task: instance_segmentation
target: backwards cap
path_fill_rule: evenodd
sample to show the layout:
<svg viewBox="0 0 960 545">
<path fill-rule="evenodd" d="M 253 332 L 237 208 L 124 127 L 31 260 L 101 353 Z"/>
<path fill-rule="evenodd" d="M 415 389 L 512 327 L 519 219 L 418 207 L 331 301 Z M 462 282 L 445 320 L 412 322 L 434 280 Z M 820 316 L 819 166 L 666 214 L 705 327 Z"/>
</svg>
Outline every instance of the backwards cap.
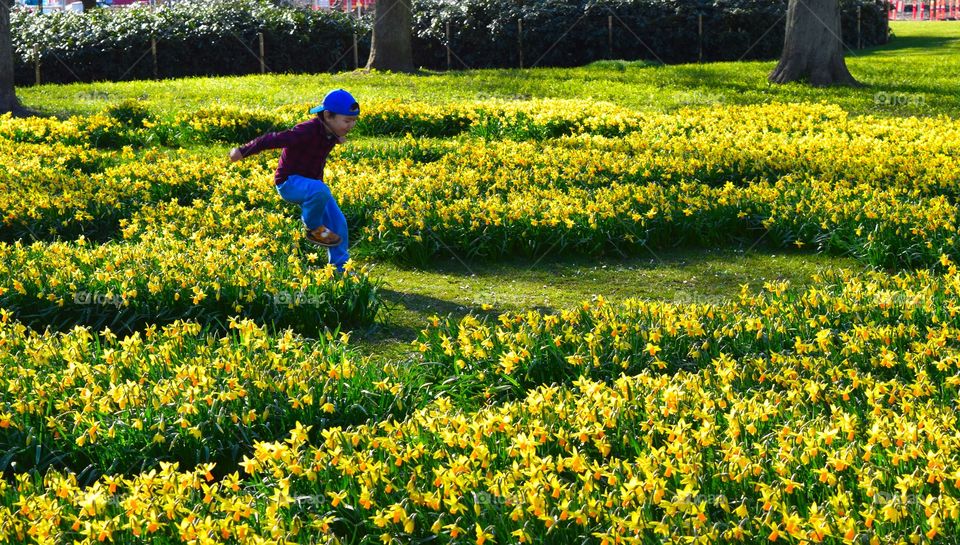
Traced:
<svg viewBox="0 0 960 545">
<path fill-rule="evenodd" d="M 316 114 L 324 111 L 328 111 L 336 114 L 348 116 L 359 116 L 360 112 L 360 107 L 358 103 L 350 93 L 342 89 L 338 89 L 328 93 L 324 98 L 321 104 L 309 110 L 310 114 Z"/>
</svg>

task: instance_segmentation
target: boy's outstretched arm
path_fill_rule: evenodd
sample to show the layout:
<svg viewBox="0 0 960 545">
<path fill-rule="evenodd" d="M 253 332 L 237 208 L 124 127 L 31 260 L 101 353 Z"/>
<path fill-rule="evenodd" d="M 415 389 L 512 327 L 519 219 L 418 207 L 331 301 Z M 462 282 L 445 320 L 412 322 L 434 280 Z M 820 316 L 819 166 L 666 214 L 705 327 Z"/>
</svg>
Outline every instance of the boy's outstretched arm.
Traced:
<svg viewBox="0 0 960 545">
<path fill-rule="evenodd" d="M 283 148 L 297 144 L 309 138 L 311 130 L 310 126 L 306 123 L 302 123 L 290 129 L 279 132 L 267 133 L 243 145 L 231 150 L 230 155 L 231 161 L 236 161 L 267 149 L 272 149 Z"/>
</svg>

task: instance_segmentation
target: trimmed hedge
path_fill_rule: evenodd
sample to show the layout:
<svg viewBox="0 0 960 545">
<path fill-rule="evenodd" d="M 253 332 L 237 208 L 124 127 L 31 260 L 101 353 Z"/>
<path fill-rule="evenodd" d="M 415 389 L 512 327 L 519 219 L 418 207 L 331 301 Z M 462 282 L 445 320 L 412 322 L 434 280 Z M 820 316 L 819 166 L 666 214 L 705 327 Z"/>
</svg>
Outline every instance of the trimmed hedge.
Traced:
<svg viewBox="0 0 960 545">
<path fill-rule="evenodd" d="M 452 68 L 518 67 L 518 20 L 522 20 L 524 66 L 578 66 L 602 59 L 641 59 L 671 63 L 696 62 L 699 56 L 698 16 L 703 15 L 703 61 L 733 61 L 747 59 L 773 59 L 779 57 L 784 42 L 787 0 L 516 0 L 510 3 L 497 0 L 417 0 L 415 18 L 416 40 L 414 48 L 417 64 L 433 68 L 446 68 L 446 23 L 450 22 L 450 46 L 454 55 Z M 857 6 L 861 8 L 863 46 L 884 44 L 887 39 L 887 15 L 883 0 L 842 0 L 842 36 L 852 50 L 857 44 Z M 610 47 L 609 20 L 613 16 L 612 51 Z"/>
<path fill-rule="evenodd" d="M 352 48 L 354 31 L 363 36 L 370 24 L 342 13 L 281 7 L 259 0 L 185 0 L 152 8 L 145 6 L 93 11 L 88 13 L 62 12 L 41 16 L 21 10 L 12 11 L 11 21 L 15 54 L 16 85 L 35 83 L 35 60 L 39 51 L 42 83 L 66 83 L 80 81 L 149 79 L 155 77 L 150 39 L 157 38 L 157 75 L 162 78 L 172 77 L 249 74 L 260 71 L 258 32 L 264 33 L 266 67 L 273 72 L 320 72 L 352 69 L 352 55 L 344 54 Z M 369 39 L 360 43 L 361 58 L 368 54 Z"/>
<path fill-rule="evenodd" d="M 173 77 L 246 74 L 260 71 L 258 33 L 264 32 L 266 66 L 272 72 L 320 72 L 352 69 L 353 33 L 360 35 L 359 58 L 368 56 L 370 19 L 330 12 L 275 5 L 263 0 L 185 0 L 153 8 L 145 6 L 77 13 L 67 12 L 41 16 L 15 9 L 11 15 L 17 86 L 35 83 L 35 60 L 39 56 L 43 83 L 154 78 L 154 65 L 150 50 L 151 38 L 157 37 L 157 77 Z M 449 21 L 454 68 L 518 67 L 518 20 L 522 20 L 524 66 L 578 66 L 602 59 L 643 59 L 668 63 L 695 62 L 699 57 L 698 17 L 703 15 L 703 61 L 777 58 L 783 45 L 787 0 L 513 0 L 414 0 L 415 63 L 423 68 L 446 69 L 446 26 Z M 844 38 L 853 49 L 857 41 L 857 7 L 862 9 L 861 39 L 864 47 L 884 43 L 888 37 L 884 0 L 841 0 Z M 608 24 L 613 17 L 612 48 Z"/>
</svg>

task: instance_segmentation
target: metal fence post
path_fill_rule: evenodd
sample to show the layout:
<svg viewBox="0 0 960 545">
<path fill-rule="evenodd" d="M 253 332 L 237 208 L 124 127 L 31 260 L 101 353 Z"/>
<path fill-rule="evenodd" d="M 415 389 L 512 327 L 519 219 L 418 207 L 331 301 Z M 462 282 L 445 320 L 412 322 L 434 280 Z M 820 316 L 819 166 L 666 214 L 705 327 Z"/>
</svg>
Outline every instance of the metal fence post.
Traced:
<svg viewBox="0 0 960 545">
<path fill-rule="evenodd" d="M 154 77 L 158 77 L 158 66 L 157 45 L 157 41 L 155 37 L 151 37 L 151 49 L 153 64 L 153 73 Z"/>
<path fill-rule="evenodd" d="M 608 15 L 608 54 L 609 58 L 613 59 L 613 15 Z"/>
<path fill-rule="evenodd" d="M 265 51 L 264 36 L 263 32 L 258 32 L 259 42 L 260 69 L 261 73 L 266 73 L 265 55 Z"/>
<path fill-rule="evenodd" d="M 523 43 L 522 36 L 523 30 L 522 19 L 518 19 L 517 23 L 518 25 L 518 48 L 519 66 L 522 70 L 524 66 L 523 57 Z"/>
<path fill-rule="evenodd" d="M 703 15 L 698 13 L 698 63 L 702 63 L 703 53 Z"/>
</svg>

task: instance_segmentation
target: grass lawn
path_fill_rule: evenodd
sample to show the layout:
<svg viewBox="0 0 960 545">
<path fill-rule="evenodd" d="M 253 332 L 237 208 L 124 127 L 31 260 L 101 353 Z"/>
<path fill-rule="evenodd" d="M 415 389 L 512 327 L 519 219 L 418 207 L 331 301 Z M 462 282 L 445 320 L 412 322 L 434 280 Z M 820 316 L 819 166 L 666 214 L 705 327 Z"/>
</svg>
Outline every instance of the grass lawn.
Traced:
<svg viewBox="0 0 960 545">
<path fill-rule="evenodd" d="M 736 297 L 744 284 L 754 292 L 770 281 L 789 281 L 792 286 L 812 285 L 811 277 L 820 270 L 840 267 L 858 271 L 864 266 L 852 259 L 801 252 L 785 252 L 758 247 L 753 249 L 683 250 L 652 252 L 647 256 L 625 259 L 583 260 L 548 255 L 536 262 L 520 261 L 489 264 L 463 262 L 453 257 L 434 264 L 428 269 L 403 268 L 389 263 L 375 263 L 373 274 L 383 280 L 389 312 L 385 324 L 360 333 L 357 345 L 363 352 L 383 361 L 399 360 L 410 351 L 409 344 L 431 316 L 496 315 L 504 311 L 519 312 L 529 309 L 552 312 L 575 307 L 579 303 L 599 296 L 609 300 L 632 298 L 661 300 L 674 303 L 719 303 Z"/>
<path fill-rule="evenodd" d="M 268 108 L 286 104 L 316 101 L 328 88 L 344 87 L 352 91 L 361 102 L 394 98 L 432 103 L 463 100 L 590 97 L 641 110 L 669 111 L 688 106 L 781 102 L 824 101 L 839 104 L 850 112 L 885 115 L 924 115 L 945 114 L 955 117 L 960 109 L 960 96 L 955 92 L 960 70 L 960 22 L 891 22 L 892 40 L 884 46 L 848 52 L 847 61 L 852 74 L 866 86 L 858 89 L 812 89 L 802 85 L 772 86 L 765 80 L 775 61 L 656 66 L 645 62 L 602 61 L 577 69 L 478 70 L 414 75 L 351 73 L 307 75 L 273 75 L 65 85 L 44 85 L 17 90 L 24 104 L 47 114 L 62 115 L 95 112 L 124 98 L 146 100 L 152 109 L 172 112 L 187 111 L 218 104 Z"/>
</svg>

